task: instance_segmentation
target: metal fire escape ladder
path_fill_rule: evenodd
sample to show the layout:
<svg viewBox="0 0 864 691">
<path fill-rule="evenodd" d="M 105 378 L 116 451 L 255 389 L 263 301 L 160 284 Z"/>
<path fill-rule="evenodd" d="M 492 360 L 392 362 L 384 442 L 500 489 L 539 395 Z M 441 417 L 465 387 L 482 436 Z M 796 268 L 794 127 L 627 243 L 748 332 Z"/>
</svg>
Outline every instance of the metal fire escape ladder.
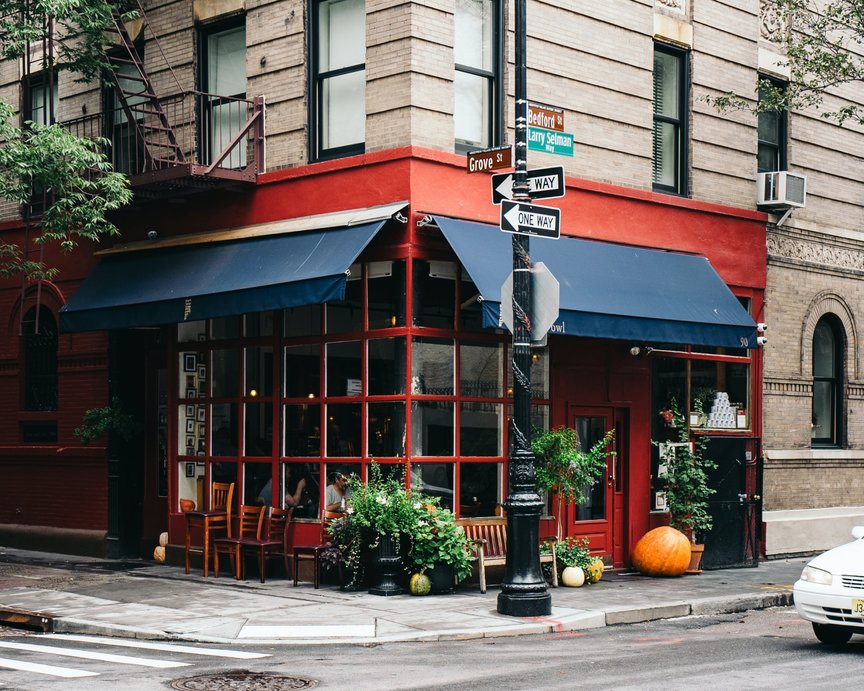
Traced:
<svg viewBox="0 0 864 691">
<path fill-rule="evenodd" d="M 115 8 L 112 12 L 113 25 L 109 30 L 119 36 L 121 54 L 109 53 L 106 58 L 111 66 L 109 74 L 128 122 L 134 129 L 143 150 L 145 170 L 135 172 L 146 172 L 185 162 L 184 154 L 143 65 L 140 55 L 122 20 L 121 11 Z"/>
</svg>

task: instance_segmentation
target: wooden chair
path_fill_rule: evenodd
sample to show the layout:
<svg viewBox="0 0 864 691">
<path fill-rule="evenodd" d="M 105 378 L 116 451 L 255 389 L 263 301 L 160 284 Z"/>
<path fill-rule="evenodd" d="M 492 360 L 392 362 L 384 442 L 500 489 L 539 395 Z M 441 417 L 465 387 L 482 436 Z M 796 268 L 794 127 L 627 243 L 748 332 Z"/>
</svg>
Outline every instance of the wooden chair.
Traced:
<svg viewBox="0 0 864 691">
<path fill-rule="evenodd" d="M 241 547 L 246 540 L 255 540 L 260 541 L 265 507 L 261 505 L 240 505 L 238 517 L 238 534 L 233 537 L 229 536 L 216 539 L 214 543 L 214 576 L 218 578 L 219 574 L 219 553 L 225 553 L 229 554 L 235 579 L 240 580 L 242 571 Z"/>
<path fill-rule="evenodd" d="M 200 551 L 203 555 L 203 576 L 208 576 L 208 567 L 211 550 L 211 540 L 221 534 L 227 537 L 231 537 L 231 511 L 235 483 L 212 482 L 210 509 L 185 512 L 186 527 L 185 542 L 185 573 L 190 574 L 190 553 Z M 201 527 L 203 534 L 203 544 L 200 550 L 192 547 L 191 540 L 192 528 Z"/>
<path fill-rule="evenodd" d="M 241 540 L 241 567 L 240 571 L 241 577 L 245 577 L 244 571 L 245 563 L 245 551 L 254 549 L 256 553 L 261 584 L 265 582 L 266 568 L 266 558 L 282 556 L 286 575 L 291 573 L 288 567 L 288 558 L 290 554 L 288 543 L 288 535 L 293 512 L 293 508 L 286 510 L 275 508 L 270 508 L 266 533 L 258 539 L 249 539 Z"/>
<path fill-rule="evenodd" d="M 463 527 L 469 543 L 477 559 L 478 573 L 481 594 L 487 591 L 485 566 L 490 565 L 505 565 L 507 553 L 507 520 L 503 516 L 494 518 L 467 518 L 457 520 L 457 524 Z M 551 554 L 540 554 L 540 563 L 551 563 L 552 586 L 557 588 L 558 582 L 556 564 L 556 536 L 540 537 L 540 543 L 549 542 L 551 549 Z"/>
<path fill-rule="evenodd" d="M 299 564 L 300 560 L 313 560 L 313 578 L 314 588 L 319 588 L 320 582 L 320 557 L 322 552 L 333 545 L 329 538 L 329 528 L 331 523 L 338 518 L 342 517 L 343 513 L 324 510 L 322 519 L 320 543 L 312 545 L 300 545 L 294 546 L 292 556 L 294 585 L 296 588 L 298 582 Z"/>
</svg>

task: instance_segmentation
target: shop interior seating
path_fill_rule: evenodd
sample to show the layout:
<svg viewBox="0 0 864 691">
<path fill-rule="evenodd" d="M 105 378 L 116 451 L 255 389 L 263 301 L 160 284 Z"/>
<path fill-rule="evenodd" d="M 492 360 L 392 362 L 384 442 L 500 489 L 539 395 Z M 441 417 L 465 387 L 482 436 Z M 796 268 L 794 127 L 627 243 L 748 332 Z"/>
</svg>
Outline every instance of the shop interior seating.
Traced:
<svg viewBox="0 0 864 691">
<path fill-rule="evenodd" d="M 320 583 L 321 553 L 332 545 L 329 534 L 329 526 L 336 519 L 343 515 L 338 512 L 325 511 L 322 518 L 320 542 L 318 544 L 300 545 L 294 546 L 292 554 L 294 587 L 299 581 L 299 563 L 303 560 L 313 560 L 313 578 L 314 588 L 319 588 Z"/>
<path fill-rule="evenodd" d="M 210 508 L 206 510 L 194 510 L 185 512 L 186 529 L 185 534 L 185 573 L 190 574 L 190 553 L 202 553 L 203 561 L 203 576 L 208 576 L 209 559 L 215 537 L 231 537 L 231 512 L 235 483 L 212 482 Z M 193 530 L 200 528 L 202 532 L 202 547 L 192 547 L 191 540 Z"/>
<path fill-rule="evenodd" d="M 214 576 L 218 578 L 219 574 L 219 557 L 222 552 L 229 555 L 235 579 L 241 580 L 243 573 L 242 547 L 246 541 L 261 541 L 263 519 L 267 508 L 262 505 L 241 505 L 238 514 L 238 529 L 236 535 L 217 538 L 214 542 Z"/>
</svg>

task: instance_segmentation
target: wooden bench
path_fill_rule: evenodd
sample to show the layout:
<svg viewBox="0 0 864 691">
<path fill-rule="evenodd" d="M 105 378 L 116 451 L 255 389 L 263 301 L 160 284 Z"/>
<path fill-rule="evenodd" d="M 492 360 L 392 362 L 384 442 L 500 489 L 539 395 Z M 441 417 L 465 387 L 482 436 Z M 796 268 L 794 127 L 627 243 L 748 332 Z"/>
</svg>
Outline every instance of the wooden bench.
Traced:
<svg viewBox="0 0 864 691">
<path fill-rule="evenodd" d="M 456 521 L 465 530 L 466 536 L 477 559 L 481 594 L 487 591 L 485 567 L 489 565 L 493 566 L 506 564 L 507 540 L 507 520 L 504 516 L 493 518 L 464 518 Z M 551 554 L 540 554 L 540 563 L 552 563 L 552 587 L 558 587 L 555 550 L 556 536 L 539 538 L 541 543 L 548 542 L 551 548 Z"/>
</svg>

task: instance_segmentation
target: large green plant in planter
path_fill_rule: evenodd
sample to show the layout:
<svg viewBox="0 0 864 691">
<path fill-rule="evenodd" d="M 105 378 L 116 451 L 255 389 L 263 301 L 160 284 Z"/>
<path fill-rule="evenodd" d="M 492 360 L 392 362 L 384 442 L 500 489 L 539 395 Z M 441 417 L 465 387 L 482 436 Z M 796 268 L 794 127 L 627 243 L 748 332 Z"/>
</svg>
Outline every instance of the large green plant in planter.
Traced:
<svg viewBox="0 0 864 691">
<path fill-rule="evenodd" d="M 666 466 L 665 483 L 666 501 L 670 516 L 670 525 L 684 533 L 694 542 L 701 541 L 701 536 L 712 528 L 713 520 L 708 511 L 708 500 L 715 493 L 715 489 L 709 487 L 707 472 L 718 466 L 706 456 L 708 439 L 698 434 L 691 442 L 689 429 L 684 415 L 680 410 L 677 400 L 672 398 L 669 409 L 672 414 L 672 425 L 676 432 L 677 442 L 673 453 L 668 454 L 664 461 Z M 662 442 L 653 442 L 660 446 Z"/>
<path fill-rule="evenodd" d="M 587 451 L 581 451 L 577 431 L 562 425 L 551 430 L 535 429 L 532 436 L 532 450 L 535 456 L 535 465 L 537 488 L 542 491 L 554 491 L 557 499 L 557 536 L 560 541 L 562 537 L 562 515 L 564 502 L 579 504 L 585 501 L 584 490 L 601 478 L 606 468 L 606 458 L 616 453 L 608 449 L 614 438 L 614 430 L 610 430 Z"/>
<path fill-rule="evenodd" d="M 415 501 L 415 508 L 419 503 L 417 523 L 412 537 L 411 560 L 415 568 L 422 573 L 443 563 L 452 567 L 456 582 L 462 581 L 472 573 L 472 562 L 464 529 L 456 523 L 455 516 L 450 510 L 440 507 L 438 497 L 423 497 L 421 502 L 417 494 L 411 494 Z"/>
</svg>

